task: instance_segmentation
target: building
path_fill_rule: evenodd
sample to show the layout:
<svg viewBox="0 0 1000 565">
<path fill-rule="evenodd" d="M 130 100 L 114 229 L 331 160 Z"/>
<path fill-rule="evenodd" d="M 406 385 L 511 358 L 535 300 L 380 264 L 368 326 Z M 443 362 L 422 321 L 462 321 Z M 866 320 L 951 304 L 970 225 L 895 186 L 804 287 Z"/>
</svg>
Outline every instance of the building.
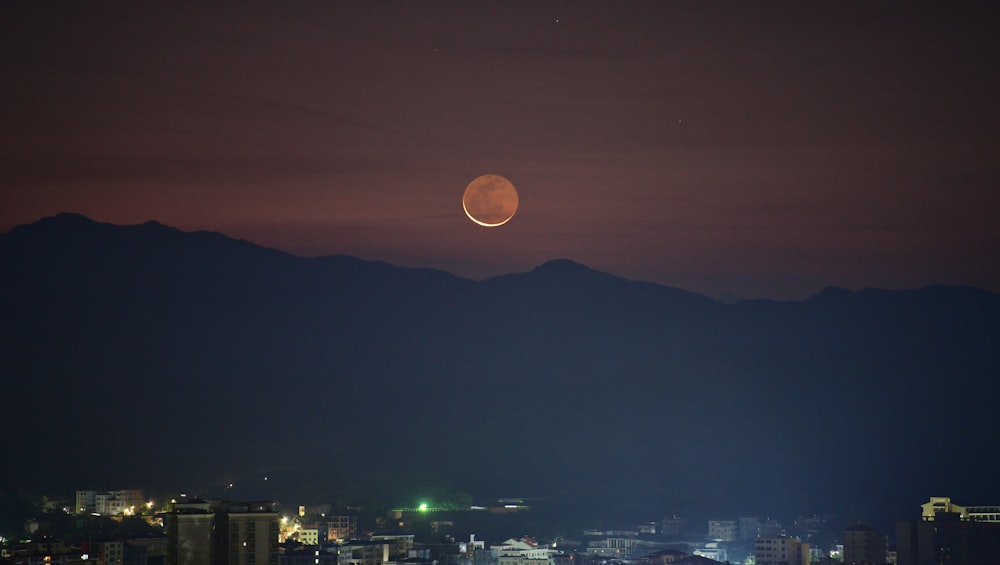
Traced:
<svg viewBox="0 0 1000 565">
<path fill-rule="evenodd" d="M 397 557 L 401 560 L 406 554 L 393 556 L 391 551 L 392 543 L 384 540 L 362 541 L 354 540 L 333 547 L 333 551 L 337 556 L 337 565 L 381 565 L 387 562 L 395 561 Z"/>
<path fill-rule="evenodd" d="M 278 519 L 277 504 L 273 502 L 237 502 L 192 500 L 188 502 L 175 504 L 167 520 L 167 565 L 278 565 L 279 558 L 278 539 Z"/>
<path fill-rule="evenodd" d="M 759 531 L 758 535 L 761 537 L 779 537 L 787 534 L 781 523 L 776 520 L 768 518 L 761 524 L 759 524 Z"/>
<path fill-rule="evenodd" d="M 760 523 L 758 517 L 740 517 L 738 521 L 739 525 L 739 539 L 743 541 L 752 541 L 758 537 L 760 528 Z"/>
<path fill-rule="evenodd" d="M 217 510 L 221 523 L 221 531 L 229 533 L 228 554 L 226 560 L 216 565 L 278 565 L 278 519 L 277 504 L 272 502 L 254 502 L 234 503 L 230 502 L 223 505 Z"/>
<path fill-rule="evenodd" d="M 636 531 L 613 531 L 585 530 L 584 533 L 588 538 L 586 550 L 587 555 L 609 558 L 622 558 L 631 557 L 636 551 L 638 543 Z"/>
<path fill-rule="evenodd" d="M 756 565 L 809 565 L 809 543 L 803 543 L 797 538 L 784 536 L 776 537 L 760 537 L 755 540 L 754 546 Z"/>
<path fill-rule="evenodd" d="M 45 538 L 45 539 L 18 544 L 4 545 L 0 551 L 0 558 L 9 565 L 92 565 L 97 561 L 84 558 L 80 550 L 67 544 L 61 540 Z"/>
<path fill-rule="evenodd" d="M 496 551 L 498 558 L 498 565 L 554 565 L 553 555 L 555 551 L 545 547 L 540 547 L 535 540 L 526 537 L 518 539 L 509 539 L 498 546 L 491 546 L 491 550 Z"/>
<path fill-rule="evenodd" d="M 873 528 L 858 523 L 845 528 L 843 535 L 843 565 L 883 565 L 886 561 L 886 538 Z"/>
<path fill-rule="evenodd" d="M 378 534 L 371 536 L 371 541 L 374 542 L 385 544 L 386 548 L 386 560 L 401 560 L 406 558 L 410 550 L 414 548 L 414 534 Z"/>
<path fill-rule="evenodd" d="M 931 513 L 927 513 L 926 504 L 920 521 L 897 521 L 896 544 L 897 565 L 938 565 L 942 564 L 965 565 L 992 565 L 1000 563 L 1000 522 L 986 519 L 992 512 L 976 512 L 976 520 L 969 510 L 973 508 L 985 509 L 994 507 L 960 507 L 952 505 L 947 499 L 935 501 L 932 497 L 930 504 Z"/>
<path fill-rule="evenodd" d="M 738 523 L 733 520 L 709 520 L 708 525 L 708 537 L 720 541 L 736 541 L 739 537 L 739 530 Z"/>
<path fill-rule="evenodd" d="M 91 490 L 84 490 L 82 491 L 76 491 L 74 511 L 75 514 L 87 514 L 96 512 L 96 497 L 97 491 Z"/>
<path fill-rule="evenodd" d="M 353 539 L 357 537 L 357 519 L 355 516 L 343 515 L 336 515 L 334 516 L 329 516 L 327 520 L 327 541 L 338 541 L 342 540 Z"/>
<path fill-rule="evenodd" d="M 279 552 L 279 565 L 339 565 L 337 553 L 326 551 L 322 551 L 314 547 L 299 546 L 291 548 L 287 548 L 283 551 Z"/>
<path fill-rule="evenodd" d="M 687 533 L 688 525 L 687 520 L 676 516 L 672 516 L 663 518 L 660 523 L 660 533 L 662 536 L 671 538 L 680 537 Z"/>
<path fill-rule="evenodd" d="M 650 565 L 669 565 L 691 554 L 674 548 L 667 548 L 648 554 L 641 560 Z"/>
<path fill-rule="evenodd" d="M 134 543 L 130 541 L 119 540 L 115 541 L 99 542 L 96 544 L 97 556 L 102 565 L 147 565 L 148 561 L 148 546 Z"/>
<path fill-rule="evenodd" d="M 152 537 L 150 538 L 134 538 L 126 540 L 127 545 L 142 549 L 134 550 L 126 547 L 124 551 L 123 561 L 123 565 L 134 565 L 130 556 L 133 550 L 137 562 L 142 565 L 165 565 L 167 550 L 167 539 L 162 537 Z"/>
<path fill-rule="evenodd" d="M 650 522 L 645 522 L 637 525 L 636 530 L 639 534 L 652 535 L 656 535 L 658 527 L 658 523 L 654 521 Z"/>
<path fill-rule="evenodd" d="M 706 558 L 718 562 L 729 562 L 728 548 L 720 542 L 708 542 L 699 546 L 693 550 L 693 556 Z"/>
<path fill-rule="evenodd" d="M 298 530 L 297 534 L 299 542 L 305 545 L 315 546 L 319 545 L 319 529 L 316 527 L 305 526 Z"/>
<path fill-rule="evenodd" d="M 921 504 L 923 520 L 934 520 L 937 513 L 954 513 L 959 515 L 961 519 L 966 520 L 984 522 L 1000 522 L 1000 506 L 996 505 L 986 506 L 961 506 L 952 503 L 950 497 L 931 497 L 928 503 Z"/>
<path fill-rule="evenodd" d="M 145 505 L 144 492 L 138 488 L 112 491 L 98 491 L 92 490 L 76 491 L 74 513 L 79 514 L 97 513 L 104 515 L 134 514 Z"/>
<path fill-rule="evenodd" d="M 445 553 L 430 554 L 430 557 L 442 565 L 497 565 L 498 559 L 491 550 L 486 548 L 485 542 L 475 538 L 475 534 L 470 534 L 469 540 L 445 545 L 447 549 Z M 554 565 L 574 565 L 574 561 L 569 556 L 559 554 L 554 561 Z"/>
</svg>

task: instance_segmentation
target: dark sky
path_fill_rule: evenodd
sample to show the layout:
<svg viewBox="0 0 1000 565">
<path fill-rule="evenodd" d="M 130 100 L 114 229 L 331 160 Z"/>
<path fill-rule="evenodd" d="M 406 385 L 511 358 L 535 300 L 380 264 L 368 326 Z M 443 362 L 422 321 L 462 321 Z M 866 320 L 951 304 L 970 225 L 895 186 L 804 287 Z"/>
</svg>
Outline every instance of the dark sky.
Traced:
<svg viewBox="0 0 1000 565">
<path fill-rule="evenodd" d="M 5 3 L 0 10 L 0 56 L 4 77 L 0 97 L 0 231 L 62 211 L 80 212 L 99 220 L 128 224 L 154 219 L 184 229 L 213 230 L 306 256 L 341 253 L 413 267 L 434 267 L 475 278 L 529 269 L 551 258 L 566 257 L 625 277 L 648 280 L 719 296 L 800 298 L 827 286 L 902 288 L 937 283 L 971 284 L 1000 292 L 998 193 L 1000 174 L 1000 17 L 996 3 L 917 5 L 911 2 L 656 3 L 526 2 L 308 2 L 261 4 Z M 486 172 L 506 176 L 519 188 L 521 207 L 512 222 L 495 229 L 478 227 L 464 216 L 460 199 L 467 182 Z"/>
</svg>

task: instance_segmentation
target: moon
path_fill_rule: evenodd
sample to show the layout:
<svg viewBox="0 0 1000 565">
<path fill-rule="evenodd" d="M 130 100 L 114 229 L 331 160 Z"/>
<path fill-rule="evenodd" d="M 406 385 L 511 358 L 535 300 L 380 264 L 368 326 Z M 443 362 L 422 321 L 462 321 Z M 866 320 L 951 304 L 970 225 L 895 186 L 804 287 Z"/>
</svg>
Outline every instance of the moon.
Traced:
<svg viewBox="0 0 1000 565">
<path fill-rule="evenodd" d="M 517 191 L 511 182 L 500 175 L 488 174 L 477 177 L 471 181 L 466 188 L 462 200 L 463 208 L 468 218 L 480 226 L 489 227 L 497 227 L 506 223 L 513 217 L 517 210 L 519 201 Z"/>
</svg>

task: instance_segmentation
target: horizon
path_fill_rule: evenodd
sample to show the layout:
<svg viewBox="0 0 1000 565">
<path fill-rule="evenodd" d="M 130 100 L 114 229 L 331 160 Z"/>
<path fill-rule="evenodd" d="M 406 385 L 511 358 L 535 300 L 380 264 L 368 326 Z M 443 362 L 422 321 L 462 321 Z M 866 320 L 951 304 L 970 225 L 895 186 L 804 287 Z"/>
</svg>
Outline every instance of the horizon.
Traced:
<svg viewBox="0 0 1000 565">
<path fill-rule="evenodd" d="M 96 219 L 80 212 L 62 211 L 49 216 L 45 216 L 29 222 L 12 226 L 0 234 L 5 235 L 17 228 L 27 226 L 62 215 L 83 217 L 91 222 L 119 227 L 139 226 L 149 223 L 154 223 L 186 233 L 214 233 L 235 241 L 243 241 L 262 248 L 276 251 L 302 259 L 320 259 L 326 257 L 348 257 L 374 263 L 383 263 L 393 267 L 416 270 L 437 270 L 459 278 L 479 282 L 507 275 L 528 273 L 547 264 L 560 261 L 566 261 L 602 273 L 633 282 L 648 283 L 701 295 L 726 304 L 744 301 L 800 302 L 817 296 L 828 290 L 846 290 L 850 292 L 877 291 L 896 291 L 900 292 L 920 290 L 931 287 L 954 287 L 975 289 L 998 295 L 999 291 L 969 284 L 930 282 L 920 286 L 895 288 L 868 286 L 852 288 L 828 284 L 801 297 L 784 298 L 762 297 L 740 297 L 732 295 L 715 296 L 684 288 L 656 281 L 628 278 L 615 272 L 605 271 L 579 261 L 571 257 L 552 257 L 525 270 L 498 273 L 482 277 L 465 276 L 438 267 L 414 265 L 399 265 L 377 258 L 360 257 L 345 253 L 318 255 L 302 255 L 245 238 L 239 238 L 218 230 L 204 229 L 187 230 L 163 222 L 155 218 L 127 224 L 122 224 Z"/>
</svg>

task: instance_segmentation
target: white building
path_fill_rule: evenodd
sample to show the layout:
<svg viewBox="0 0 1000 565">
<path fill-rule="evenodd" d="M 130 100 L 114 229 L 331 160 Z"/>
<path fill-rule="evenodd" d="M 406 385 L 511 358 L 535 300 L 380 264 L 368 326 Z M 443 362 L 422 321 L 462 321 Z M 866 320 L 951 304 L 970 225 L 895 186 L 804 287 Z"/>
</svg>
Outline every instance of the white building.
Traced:
<svg viewBox="0 0 1000 565">
<path fill-rule="evenodd" d="M 498 560 L 498 565 L 554 565 L 553 556 L 558 552 L 547 547 L 539 547 L 538 542 L 530 538 L 512 539 L 507 540 L 498 546 L 491 546 L 491 550 L 496 552 Z"/>
<path fill-rule="evenodd" d="M 693 550 L 693 555 L 694 555 L 720 562 L 727 562 L 729 561 L 727 548 L 720 546 L 719 542 L 709 542 Z"/>
<path fill-rule="evenodd" d="M 128 489 L 112 491 L 98 491 L 92 490 L 76 491 L 76 497 L 74 509 L 75 514 L 83 514 L 96 513 L 104 515 L 114 515 L 135 513 L 141 509 L 145 503 L 144 492 L 138 489 Z"/>
</svg>

